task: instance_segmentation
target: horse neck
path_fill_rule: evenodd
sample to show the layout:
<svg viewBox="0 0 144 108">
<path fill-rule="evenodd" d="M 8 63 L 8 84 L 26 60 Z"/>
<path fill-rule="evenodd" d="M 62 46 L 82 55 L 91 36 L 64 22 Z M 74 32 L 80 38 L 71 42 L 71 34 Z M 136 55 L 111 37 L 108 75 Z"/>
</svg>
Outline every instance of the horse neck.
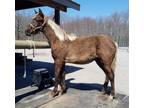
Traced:
<svg viewBox="0 0 144 108">
<path fill-rule="evenodd" d="M 72 35 L 68 35 L 61 27 L 60 29 L 60 26 L 56 24 L 56 23 L 49 19 L 48 22 L 47 21 L 45 28 L 44 26 L 44 31 L 43 31 L 47 39 L 49 40 L 51 47 L 56 46 L 58 46 L 60 44 L 64 44 L 70 41 L 72 41 L 76 39 L 76 36 L 71 34 Z"/>
<path fill-rule="evenodd" d="M 43 30 L 43 32 L 45 36 L 49 42 L 50 45 L 52 49 L 56 47 L 55 46 L 59 44 L 60 42 L 60 41 L 51 27 L 50 27 L 47 23 Z"/>
</svg>

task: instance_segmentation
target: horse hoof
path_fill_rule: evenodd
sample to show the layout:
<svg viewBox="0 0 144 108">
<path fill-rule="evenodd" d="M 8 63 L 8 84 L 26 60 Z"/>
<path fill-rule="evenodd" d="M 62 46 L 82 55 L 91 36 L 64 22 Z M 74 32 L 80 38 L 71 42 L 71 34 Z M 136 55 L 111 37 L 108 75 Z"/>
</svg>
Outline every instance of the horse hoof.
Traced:
<svg viewBox="0 0 144 108">
<path fill-rule="evenodd" d="M 113 101 L 113 103 L 118 104 L 118 100 L 114 98 Z"/>
<path fill-rule="evenodd" d="M 51 93 L 52 97 L 55 97 L 59 95 L 59 91 L 54 92 L 53 90 Z"/>
<path fill-rule="evenodd" d="M 110 94 L 109 99 L 113 101 L 115 98 L 115 97 L 111 95 Z"/>
<path fill-rule="evenodd" d="M 68 90 L 63 90 L 65 91 L 61 91 L 60 94 L 61 95 L 65 94 L 67 91 Z"/>
</svg>

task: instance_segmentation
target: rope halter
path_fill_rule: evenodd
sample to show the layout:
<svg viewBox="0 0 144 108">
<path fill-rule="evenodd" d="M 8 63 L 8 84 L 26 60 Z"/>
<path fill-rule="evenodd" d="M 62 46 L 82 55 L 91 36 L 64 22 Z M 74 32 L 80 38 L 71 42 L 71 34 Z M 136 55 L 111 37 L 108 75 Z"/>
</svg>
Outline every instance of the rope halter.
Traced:
<svg viewBox="0 0 144 108">
<path fill-rule="evenodd" d="M 33 28 L 33 32 L 37 30 L 42 31 L 44 27 L 48 20 L 48 17 L 44 17 L 44 21 L 42 25 L 37 27 L 30 23 L 29 25 Z"/>
</svg>

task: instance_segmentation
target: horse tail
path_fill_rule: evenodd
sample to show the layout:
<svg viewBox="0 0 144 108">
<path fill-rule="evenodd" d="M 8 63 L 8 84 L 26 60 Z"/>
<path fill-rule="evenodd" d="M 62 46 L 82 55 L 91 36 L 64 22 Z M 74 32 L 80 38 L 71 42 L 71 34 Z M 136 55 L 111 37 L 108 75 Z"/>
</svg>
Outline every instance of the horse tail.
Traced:
<svg viewBox="0 0 144 108">
<path fill-rule="evenodd" d="M 116 51 L 114 56 L 113 61 L 111 65 L 112 71 L 115 72 L 116 68 L 116 63 L 117 55 L 118 45 L 115 41 L 114 43 L 116 47 Z"/>
</svg>

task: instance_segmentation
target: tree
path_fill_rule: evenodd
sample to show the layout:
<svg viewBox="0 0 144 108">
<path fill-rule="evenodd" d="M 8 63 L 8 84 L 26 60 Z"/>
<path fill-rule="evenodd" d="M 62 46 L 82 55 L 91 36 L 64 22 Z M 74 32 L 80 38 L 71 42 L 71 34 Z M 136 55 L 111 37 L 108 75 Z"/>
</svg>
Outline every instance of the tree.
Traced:
<svg viewBox="0 0 144 108">
<path fill-rule="evenodd" d="M 119 45 L 120 46 L 128 46 L 129 44 L 129 16 L 128 11 L 126 12 L 116 12 L 109 16 L 105 17 L 96 18 L 86 17 L 78 17 L 80 16 L 72 17 L 68 16 L 64 14 L 61 15 L 61 24 L 60 26 L 68 33 L 72 33 L 77 35 L 78 36 L 92 36 L 96 35 L 100 33 L 106 34 L 112 37 Z M 20 12 L 17 12 L 16 15 L 15 30 L 16 35 L 16 39 L 27 39 L 24 32 L 27 26 L 30 22 L 31 21 L 31 17 L 24 14 Z M 35 38 L 35 40 L 46 40 L 46 38 L 42 35 L 44 34 L 38 34 L 34 36 Z M 53 14 L 51 12 L 50 16 L 51 20 L 53 18 Z"/>
</svg>

